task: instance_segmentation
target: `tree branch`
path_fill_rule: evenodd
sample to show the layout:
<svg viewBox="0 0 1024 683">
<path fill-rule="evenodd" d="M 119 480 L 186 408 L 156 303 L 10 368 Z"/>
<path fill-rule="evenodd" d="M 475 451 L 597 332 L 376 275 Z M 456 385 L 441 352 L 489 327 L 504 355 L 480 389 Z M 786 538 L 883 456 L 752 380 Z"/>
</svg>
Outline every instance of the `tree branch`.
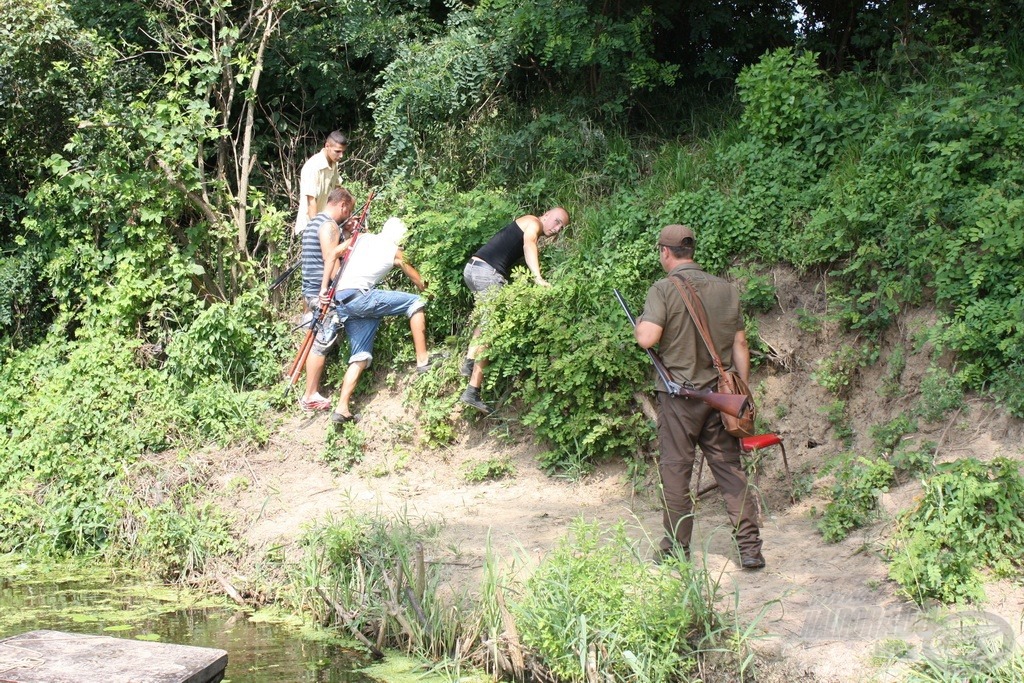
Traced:
<svg viewBox="0 0 1024 683">
<path fill-rule="evenodd" d="M 155 156 L 150 156 L 151 160 L 163 171 L 169 183 L 176 188 L 180 190 L 185 197 L 199 210 L 214 228 L 220 223 L 220 218 L 212 206 L 196 193 L 187 189 L 183 182 L 175 176 L 173 171 L 168 164 Z"/>
</svg>

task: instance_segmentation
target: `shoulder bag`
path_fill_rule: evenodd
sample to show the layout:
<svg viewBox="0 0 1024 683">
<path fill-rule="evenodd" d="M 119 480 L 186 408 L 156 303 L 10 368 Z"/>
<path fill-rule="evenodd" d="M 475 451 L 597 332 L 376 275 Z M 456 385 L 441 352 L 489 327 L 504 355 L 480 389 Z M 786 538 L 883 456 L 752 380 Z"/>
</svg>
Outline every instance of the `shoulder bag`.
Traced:
<svg viewBox="0 0 1024 683">
<path fill-rule="evenodd" d="M 698 294 L 690 281 L 682 276 L 678 275 L 671 278 L 679 292 L 712 358 L 714 366 L 719 376 L 717 391 L 720 393 L 744 395 L 748 397 L 749 409 L 740 418 L 720 412 L 721 418 L 726 431 L 733 436 L 739 438 L 753 436 L 755 432 L 756 407 L 749 387 L 736 372 L 725 370 L 712 342 L 705 310 Z"/>
</svg>

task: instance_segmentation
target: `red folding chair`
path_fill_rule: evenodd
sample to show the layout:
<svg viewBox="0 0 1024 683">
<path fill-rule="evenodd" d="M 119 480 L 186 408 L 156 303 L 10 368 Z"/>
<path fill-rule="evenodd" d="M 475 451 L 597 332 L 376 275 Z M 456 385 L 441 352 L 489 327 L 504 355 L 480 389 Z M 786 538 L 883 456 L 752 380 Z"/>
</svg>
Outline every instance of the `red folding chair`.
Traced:
<svg viewBox="0 0 1024 683">
<path fill-rule="evenodd" d="M 757 459 L 755 465 L 760 462 L 756 451 L 776 445 L 780 447 L 786 478 L 790 493 L 790 501 L 796 503 L 791 473 L 789 467 L 785 447 L 782 438 L 773 432 L 764 434 L 741 438 L 740 444 L 743 451 L 749 453 L 753 453 Z M 755 486 L 760 472 L 755 468 Z"/>
<path fill-rule="evenodd" d="M 754 486 L 758 487 L 760 472 L 759 468 L 760 458 L 757 451 L 774 446 L 779 446 L 781 453 L 788 486 L 790 491 L 790 501 L 796 503 L 792 479 L 784 444 L 782 438 L 773 432 L 740 438 L 740 446 L 744 453 L 753 453 L 755 458 L 754 467 Z M 718 487 L 717 482 L 714 481 L 696 491 L 695 498 L 698 498 Z M 701 451 L 695 485 L 699 486 L 704 463 L 703 454 Z"/>
</svg>

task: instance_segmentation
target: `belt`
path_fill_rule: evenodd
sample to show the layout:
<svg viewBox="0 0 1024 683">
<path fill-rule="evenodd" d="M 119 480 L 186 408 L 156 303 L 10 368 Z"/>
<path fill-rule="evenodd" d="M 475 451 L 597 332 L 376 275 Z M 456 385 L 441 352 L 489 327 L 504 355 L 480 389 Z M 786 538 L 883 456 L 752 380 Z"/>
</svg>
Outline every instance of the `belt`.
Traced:
<svg viewBox="0 0 1024 683">
<path fill-rule="evenodd" d="M 356 299 L 356 298 L 365 294 L 367 290 L 353 289 L 355 290 L 342 290 L 345 291 L 350 291 L 351 293 L 343 297 L 339 298 L 339 302 L 341 305 L 345 305 L 351 302 Z"/>
<path fill-rule="evenodd" d="M 495 270 L 487 262 L 477 257 L 472 257 L 469 263 L 469 266 L 474 267 L 486 267 Z"/>
</svg>

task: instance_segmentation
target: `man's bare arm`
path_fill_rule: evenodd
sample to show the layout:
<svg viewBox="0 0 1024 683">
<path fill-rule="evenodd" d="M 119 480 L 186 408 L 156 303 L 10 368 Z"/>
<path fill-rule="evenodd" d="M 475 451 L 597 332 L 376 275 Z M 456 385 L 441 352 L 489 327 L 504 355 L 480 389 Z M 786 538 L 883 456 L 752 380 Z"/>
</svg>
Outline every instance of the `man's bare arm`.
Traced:
<svg viewBox="0 0 1024 683">
<path fill-rule="evenodd" d="M 533 216 L 526 216 L 516 219 L 524 233 L 524 259 L 527 266 L 533 274 L 536 284 L 544 286 L 551 286 L 542 276 L 540 270 L 538 241 L 542 231 L 542 225 L 539 219 Z"/>
<path fill-rule="evenodd" d="M 419 272 L 409 263 L 405 261 L 403 252 L 400 248 L 396 254 L 394 261 L 394 265 L 400 268 L 413 283 L 417 287 L 418 291 L 423 292 L 426 288 L 426 284 Z"/>
<path fill-rule="evenodd" d="M 660 341 L 663 331 L 662 327 L 650 322 L 642 320 L 638 321 L 634 329 L 634 335 L 641 348 L 647 349 L 651 348 Z"/>
<path fill-rule="evenodd" d="M 317 215 L 316 202 L 316 197 L 309 195 L 305 195 L 306 203 L 306 208 L 307 218 L 311 220 Z"/>
<path fill-rule="evenodd" d="M 732 354 L 733 364 L 740 377 L 744 382 L 749 384 L 750 358 L 749 348 L 744 329 L 740 330 L 735 333 Z"/>
</svg>

